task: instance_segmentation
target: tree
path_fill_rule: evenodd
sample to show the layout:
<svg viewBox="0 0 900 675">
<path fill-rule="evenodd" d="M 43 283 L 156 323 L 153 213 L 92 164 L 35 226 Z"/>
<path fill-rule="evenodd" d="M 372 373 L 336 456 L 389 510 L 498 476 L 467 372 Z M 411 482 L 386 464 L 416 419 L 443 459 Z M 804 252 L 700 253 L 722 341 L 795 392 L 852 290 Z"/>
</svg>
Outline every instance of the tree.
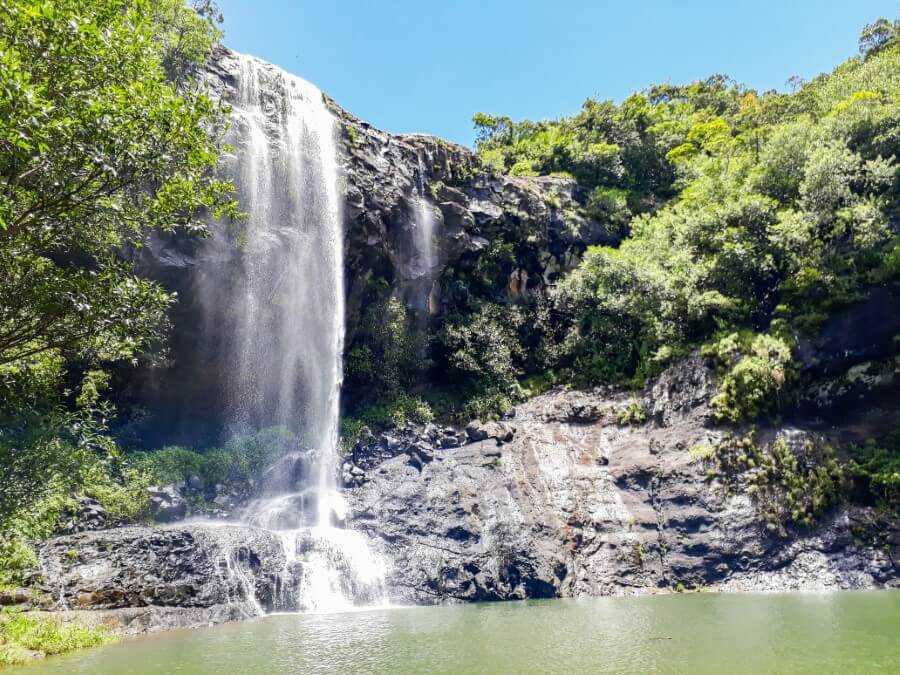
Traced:
<svg viewBox="0 0 900 675">
<path fill-rule="evenodd" d="M 49 350 L 60 350 L 92 358 L 131 358 L 160 334 L 171 297 L 154 284 L 137 277 L 120 252 L 141 245 L 150 231 L 181 228 L 202 233 L 201 212 L 235 213 L 229 185 L 213 177 L 223 113 L 195 82 L 190 70 L 205 59 L 218 35 L 211 23 L 176 0 L 0 0 L 0 285 L 0 365 Z"/>
<path fill-rule="evenodd" d="M 867 58 L 881 51 L 891 43 L 896 42 L 900 33 L 900 20 L 891 21 L 884 18 L 880 18 L 872 23 L 865 26 L 859 38 L 859 50 L 862 55 Z"/>
<path fill-rule="evenodd" d="M 103 372 L 89 371 L 74 402 L 67 392 L 73 373 L 97 363 L 134 358 L 165 333 L 166 311 L 174 297 L 154 283 L 136 275 L 126 253 L 142 245 L 152 231 L 205 232 L 202 215 L 236 216 L 231 185 L 215 178 L 225 110 L 203 92 L 196 75 L 218 37 L 213 3 L 201 2 L 199 15 L 180 0 L 0 0 L 0 486 L 0 521 L 9 522 L 52 491 L 73 490 L 100 475 L 112 480 L 116 448 L 105 432 L 110 408 L 99 399 L 98 382 L 105 381 Z M 0 559 L 6 535 L 15 529 L 5 528 L 0 540 Z M 88 480 L 85 467 L 101 467 Z"/>
</svg>

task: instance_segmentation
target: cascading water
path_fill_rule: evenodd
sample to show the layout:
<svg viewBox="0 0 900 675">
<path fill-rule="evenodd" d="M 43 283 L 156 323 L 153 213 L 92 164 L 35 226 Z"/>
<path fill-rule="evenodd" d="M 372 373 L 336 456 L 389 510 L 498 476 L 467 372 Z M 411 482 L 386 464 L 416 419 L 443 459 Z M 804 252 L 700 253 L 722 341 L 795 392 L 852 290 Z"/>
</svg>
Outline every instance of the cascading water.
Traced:
<svg viewBox="0 0 900 675">
<path fill-rule="evenodd" d="M 412 241 L 414 249 L 415 263 L 414 267 L 418 276 L 426 313 L 431 313 L 433 309 L 434 276 L 437 260 L 437 253 L 434 240 L 436 223 L 432 205 L 426 196 L 425 175 L 425 168 L 421 155 L 418 159 L 418 170 L 416 178 L 416 193 L 411 199 L 412 223 L 414 228 Z"/>
<path fill-rule="evenodd" d="M 236 55 L 226 64 L 236 81 L 238 94 L 232 103 L 232 145 L 236 148 L 232 171 L 247 218 L 234 232 L 222 227 L 208 244 L 199 278 L 200 296 L 207 311 L 207 331 L 220 336 L 229 372 L 223 381 L 223 403 L 231 434 L 277 425 L 300 430 L 312 452 L 286 456 L 269 471 L 262 496 L 247 507 L 242 520 L 248 525 L 276 531 L 283 544 L 285 560 L 284 591 L 276 609 L 333 610 L 351 607 L 355 601 L 376 602 L 383 596 L 383 566 L 370 552 L 363 534 L 336 527 L 345 517 L 346 506 L 335 484 L 344 325 L 343 240 L 339 203 L 339 178 L 334 119 L 317 87 L 252 57 Z M 302 475 L 301 485 L 284 477 Z"/>
<path fill-rule="evenodd" d="M 417 194 L 414 200 L 414 213 L 416 229 L 416 247 L 426 274 L 430 275 L 435 265 L 435 255 L 434 236 L 435 220 L 432 208 L 426 197 L 425 182 L 425 172 L 424 165 L 420 156 L 418 163 L 418 171 L 416 187 Z"/>
</svg>

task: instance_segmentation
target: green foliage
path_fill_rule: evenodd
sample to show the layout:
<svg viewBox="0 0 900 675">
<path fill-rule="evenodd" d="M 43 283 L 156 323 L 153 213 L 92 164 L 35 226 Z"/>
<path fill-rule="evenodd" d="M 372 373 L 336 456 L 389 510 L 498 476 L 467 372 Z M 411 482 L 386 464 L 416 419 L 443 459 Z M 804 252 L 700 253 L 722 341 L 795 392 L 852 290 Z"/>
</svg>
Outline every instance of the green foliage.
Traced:
<svg viewBox="0 0 900 675">
<path fill-rule="evenodd" d="M 353 416 L 345 416 L 342 421 L 341 437 L 345 447 L 352 446 L 362 433 L 364 429 L 380 430 L 394 427 L 401 427 L 409 423 L 414 424 L 425 424 L 434 421 L 434 413 L 430 405 L 424 399 L 406 394 L 399 394 L 393 399 L 363 406 L 356 410 Z"/>
<path fill-rule="evenodd" d="M 766 334 L 754 334 L 748 331 L 725 334 L 714 342 L 703 346 L 702 353 L 716 362 L 723 374 L 720 383 L 720 393 L 713 397 L 711 404 L 715 417 L 721 421 L 737 422 L 755 419 L 763 414 L 776 412 L 784 400 L 792 375 L 791 365 L 792 347 L 785 338 Z"/>
<path fill-rule="evenodd" d="M 196 475 L 205 485 L 210 486 L 228 481 L 246 481 L 258 478 L 275 460 L 300 447 L 301 439 L 285 427 L 269 427 L 254 433 L 234 436 L 221 446 L 200 451 L 176 446 L 168 446 L 155 451 L 136 453 L 127 458 L 131 470 L 147 476 L 148 485 L 165 485 L 185 481 Z"/>
<path fill-rule="evenodd" d="M 716 453 L 716 446 L 706 442 L 702 442 L 693 445 L 689 450 L 690 457 L 692 463 L 702 463 L 710 460 L 714 458 Z"/>
<path fill-rule="evenodd" d="M 200 475 L 206 473 L 205 465 L 206 461 L 204 455 L 189 449 L 176 446 L 167 446 L 161 449 L 148 453 L 143 453 L 132 459 L 133 463 L 146 471 L 152 478 L 154 483 L 160 485 L 166 485 L 183 481 L 192 475 Z"/>
<path fill-rule="evenodd" d="M 861 485 L 864 494 L 871 496 L 877 505 L 886 510 L 897 512 L 900 508 L 900 431 L 895 430 L 879 441 L 870 438 L 864 445 L 850 447 L 851 461 L 850 465 L 853 476 Z"/>
<path fill-rule="evenodd" d="M 736 421 L 776 412 L 790 382 L 790 333 L 813 331 L 836 309 L 863 296 L 873 284 L 897 275 L 896 228 L 889 215 L 896 204 L 900 123 L 900 50 L 888 43 L 864 61 L 855 58 L 790 95 L 747 91 L 720 77 L 682 87 L 660 86 L 626 102 L 633 113 L 644 117 L 657 154 L 677 170 L 677 196 L 655 212 L 639 214 L 630 221 L 631 234 L 618 246 L 589 249 L 580 265 L 553 292 L 555 324 L 563 336 L 552 367 L 570 372 L 576 382 L 643 380 L 674 356 L 719 335 L 763 334 L 722 367 L 723 391 L 715 405 L 721 420 Z M 487 129 L 479 147 L 513 153 L 542 126 L 507 122 Z M 621 194 L 604 183 L 593 192 L 587 208 L 611 223 L 623 209 Z M 576 117 L 553 124 L 577 128 Z M 615 106 L 604 108 L 615 118 Z"/>
<path fill-rule="evenodd" d="M 21 665 L 35 659 L 48 655 L 56 655 L 110 643 L 116 639 L 103 627 L 87 627 L 74 622 L 64 622 L 58 618 L 50 618 L 3 610 L 0 614 L 0 666 Z"/>
<path fill-rule="evenodd" d="M 614 223 L 626 220 L 631 209 L 646 210 L 661 197 L 669 196 L 675 173 L 664 157 L 667 150 L 653 130 L 654 122 L 653 109 L 644 95 L 635 95 L 618 106 L 607 101 L 587 100 L 578 116 L 550 122 L 513 122 L 510 118 L 477 113 L 473 118 L 477 134 L 476 146 L 483 163 L 498 171 L 519 175 L 566 175 L 574 177 L 585 187 L 596 190 L 589 210 L 596 218 Z M 624 199 L 612 199 L 606 189 L 617 190 Z"/>
<path fill-rule="evenodd" d="M 32 547 L 32 542 L 45 539 L 56 532 L 66 515 L 72 513 L 76 506 L 75 495 L 83 495 L 97 499 L 115 522 L 133 522 L 149 518 L 149 498 L 147 490 L 151 483 L 150 474 L 138 467 L 133 467 L 123 460 L 115 446 L 92 418 L 78 418 L 69 424 L 84 424 L 81 430 L 84 435 L 72 444 L 54 434 L 71 434 L 72 427 L 49 429 L 47 438 L 38 439 L 38 446 L 20 446 L 6 449 L 0 444 L 0 471 L 7 487 L 2 494 L 0 518 L 0 584 L 21 583 L 23 575 L 37 563 Z M 33 462 L 46 461 L 51 463 L 22 468 L 22 456 Z M 42 477 L 39 483 L 33 478 L 38 474 Z M 50 453 L 45 446 L 54 448 Z"/>
<path fill-rule="evenodd" d="M 864 28 L 859 39 L 859 50 L 861 54 L 867 58 L 873 56 L 897 43 L 900 38 L 900 20 L 891 21 L 884 18 L 880 18 Z"/>
<path fill-rule="evenodd" d="M 181 228 L 202 232 L 199 212 L 208 208 L 222 215 L 235 213 L 229 186 L 212 177 L 222 119 L 220 109 L 187 77 L 187 64 L 203 61 L 217 35 L 211 25 L 177 0 L 56 0 L 52 2 L 1 0 L 0 5 L 0 261 L 0 364 L 10 363 L 40 352 L 60 349 L 100 359 L 132 358 L 161 334 L 170 297 L 159 286 L 135 276 L 129 264 L 116 258 L 114 250 L 140 246 L 148 231 Z M 167 65 L 184 76 L 171 82 Z"/>
<path fill-rule="evenodd" d="M 522 359 L 521 347 L 517 331 L 522 321 L 521 312 L 514 306 L 503 306 L 485 302 L 474 314 L 464 317 L 451 317 L 443 326 L 437 338 L 440 348 L 446 355 L 450 378 L 461 380 L 476 389 L 485 390 L 492 388 L 511 391 L 516 385 L 519 372 L 516 364 Z"/>
<path fill-rule="evenodd" d="M 65 513 L 74 507 L 71 483 L 57 477 L 51 485 L 46 487 L 41 499 L 8 515 L 2 522 L 0 529 L 0 586 L 21 584 L 25 572 L 35 567 L 38 561 L 30 542 L 47 538 L 55 532 Z"/>
<path fill-rule="evenodd" d="M 359 331 L 347 356 L 345 367 L 345 375 L 348 388 L 365 391 L 369 400 L 389 399 L 397 395 L 427 367 L 423 355 L 424 346 L 419 338 L 404 303 L 394 297 L 390 296 L 383 299 L 375 299 L 369 303 L 361 318 Z"/>
<path fill-rule="evenodd" d="M 828 445 L 812 438 L 806 438 L 792 444 L 781 435 L 766 447 L 759 446 L 753 434 L 742 436 L 729 435 L 715 446 L 715 460 L 718 475 L 729 486 L 740 480 L 757 505 L 769 528 L 782 536 L 786 536 L 786 526 L 793 524 L 809 527 L 827 509 L 839 501 L 844 490 L 847 475 L 834 450 Z"/>
<path fill-rule="evenodd" d="M 88 468 L 82 481 L 84 494 L 97 500 L 104 507 L 111 518 L 117 521 L 128 522 L 135 522 L 149 519 L 149 498 L 148 489 L 152 483 L 151 476 L 145 472 L 134 468 L 127 468 L 118 476 L 113 478 L 106 467 L 95 464 Z"/>
<path fill-rule="evenodd" d="M 0 531 L 0 569 L 11 580 L 33 562 L 29 541 L 51 535 L 76 493 L 97 497 L 113 518 L 131 521 L 147 517 L 149 475 L 127 464 L 106 430 L 113 408 L 102 399 L 111 379 L 102 365 L 121 360 L 133 361 L 164 335 L 172 296 L 156 284 L 138 277 L 122 253 L 139 248 L 152 230 L 203 233 L 201 213 L 237 216 L 231 186 L 214 178 L 225 111 L 204 94 L 194 76 L 218 37 L 216 6 L 207 0 L 190 9 L 180 0 L 0 0 L 0 288 Z"/>
<path fill-rule="evenodd" d="M 644 424 L 647 420 L 647 413 L 642 404 L 637 399 L 632 399 L 622 408 L 617 413 L 617 420 L 620 425 L 627 426 L 638 426 Z"/>
<path fill-rule="evenodd" d="M 618 104 L 589 100 L 576 116 L 548 122 L 514 121 L 502 116 L 476 114 L 477 147 L 483 161 L 497 170 L 520 174 L 570 173 L 585 189 L 584 212 L 627 236 L 619 245 L 589 248 L 579 266 L 551 289 L 546 307 L 517 301 L 514 310 L 499 309 L 510 301 L 505 284 L 514 270 L 538 267 L 517 239 L 501 232 L 475 260 L 445 274 L 441 290 L 447 309 L 432 351 L 434 367 L 459 389 L 457 399 L 508 402 L 522 395 L 514 380 L 552 369 L 569 383 L 623 382 L 639 386 L 679 356 L 728 334 L 750 336 L 738 351 L 719 361 L 722 392 L 713 405 L 720 421 L 735 422 L 776 414 L 792 393 L 791 349 L 796 335 L 813 332 L 840 307 L 864 297 L 873 285 L 899 277 L 900 261 L 895 209 L 898 190 L 896 156 L 900 146 L 900 51 L 891 40 L 876 39 L 880 46 L 787 94 L 754 92 L 718 75 L 689 85 L 657 85 Z M 527 241 L 532 225 L 525 220 L 516 235 Z"/>
<path fill-rule="evenodd" d="M 599 247 L 589 250 L 582 264 L 558 285 L 553 298 L 558 312 L 567 319 L 567 330 L 560 348 L 565 362 L 570 366 L 576 382 L 585 384 L 598 381 L 615 381 L 635 374 L 641 367 L 645 358 L 663 346 L 681 340 L 681 327 L 672 319 L 677 315 L 674 306 L 678 299 L 665 284 L 665 279 L 650 266 L 636 262 L 643 253 L 639 248 L 624 246 L 618 249 Z M 661 312 L 659 307 L 669 307 L 669 313 Z"/>
</svg>

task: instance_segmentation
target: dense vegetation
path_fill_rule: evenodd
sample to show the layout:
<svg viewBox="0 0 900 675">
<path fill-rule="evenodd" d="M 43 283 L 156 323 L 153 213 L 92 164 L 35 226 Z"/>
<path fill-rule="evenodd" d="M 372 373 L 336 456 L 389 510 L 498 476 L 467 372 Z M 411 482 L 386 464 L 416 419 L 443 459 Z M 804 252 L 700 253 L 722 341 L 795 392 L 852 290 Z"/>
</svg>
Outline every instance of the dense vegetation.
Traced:
<svg viewBox="0 0 900 675">
<path fill-rule="evenodd" d="M 638 383 L 699 344 L 723 367 L 723 388 L 715 406 L 723 420 L 737 421 L 762 415 L 790 387 L 792 344 L 796 336 L 813 331 L 839 307 L 865 296 L 870 287 L 897 279 L 898 267 L 896 158 L 900 144 L 900 51 L 897 25 L 883 20 L 869 27 L 861 39 L 862 55 L 788 93 L 751 91 L 719 75 L 687 86 L 659 85 L 631 96 L 619 105 L 588 99 L 579 115 L 550 122 L 522 122 L 476 114 L 481 159 L 498 169 L 526 175 L 560 173 L 573 176 L 591 192 L 584 208 L 594 217 L 622 228 L 627 234 L 619 246 L 590 248 L 581 264 L 547 295 L 525 306 L 509 307 L 495 301 L 477 270 L 465 280 L 468 302 L 449 314 L 439 335 L 438 364 L 470 375 L 474 389 L 514 391 L 516 378 L 552 369 L 565 381 L 584 383 L 627 381 Z M 504 250 L 485 257 L 501 265 Z M 460 280 L 445 277 L 445 291 Z"/>
<path fill-rule="evenodd" d="M 505 117 L 477 114 L 478 151 L 487 169 L 522 175 L 573 176 L 587 192 L 583 212 L 621 235 L 621 244 L 588 249 L 580 265 L 548 291 L 510 300 L 505 284 L 512 270 L 529 264 L 530 222 L 522 221 L 515 232 L 501 232 L 473 264 L 448 268 L 441 279 L 443 311 L 426 345 L 415 346 L 403 329 L 402 308 L 381 308 L 363 320 L 363 339 L 348 361 L 351 381 L 383 401 L 401 400 L 397 383 L 415 382 L 416 369 L 440 387 L 423 393 L 437 414 L 462 417 L 495 414 L 526 394 L 556 381 L 584 385 L 615 381 L 637 385 L 698 346 L 720 369 L 722 389 L 714 404 L 721 421 L 738 422 L 773 413 L 790 401 L 795 340 L 812 333 L 841 307 L 865 297 L 872 287 L 894 282 L 898 273 L 896 158 L 900 141 L 900 54 L 896 23 L 880 20 L 867 28 L 860 41 L 862 55 L 788 93 L 752 91 L 719 75 L 685 86 L 658 85 L 618 103 L 588 100 L 579 115 L 548 122 L 514 122 Z M 393 413 L 384 404 L 360 411 L 386 421 Z M 363 370 L 373 355 L 379 366 L 370 378 Z"/>
<path fill-rule="evenodd" d="M 109 364 L 134 360 L 166 336 L 166 311 L 175 298 L 160 287 L 136 275 L 123 253 L 141 246 L 149 232 L 179 229 L 202 235 L 204 211 L 227 217 L 237 215 L 229 185 L 214 178 L 225 112 L 200 89 L 194 76 L 218 37 L 211 3 L 198 3 L 195 11 L 178 0 L 0 0 L 0 288 L 0 520 L 0 583 L 11 581 L 31 557 L 25 539 L 50 535 L 73 492 L 84 492 L 102 500 L 118 517 L 135 518 L 143 512 L 149 478 L 127 464 L 106 429 L 112 410 L 103 398 Z"/>
<path fill-rule="evenodd" d="M 880 19 L 866 28 L 860 39 L 860 55 L 808 82 L 792 81 L 792 92 L 757 92 L 720 75 L 687 85 L 656 85 L 616 103 L 589 99 L 577 115 L 541 123 L 479 113 L 475 117 L 478 155 L 489 172 L 573 177 L 584 190 L 583 211 L 622 239 L 616 246 L 590 247 L 577 267 L 553 286 L 521 298 L 510 298 L 506 281 L 516 268 L 530 268 L 532 224 L 526 220 L 496 236 L 474 262 L 447 269 L 440 280 L 443 308 L 425 344 L 412 342 L 402 328 L 412 323 L 396 311 L 378 311 L 364 322 L 363 347 L 347 364 L 378 362 L 374 380 L 351 372 L 350 380 L 377 402 L 356 408 L 346 430 L 356 432 L 363 423 L 387 425 L 437 416 L 459 421 L 500 414 L 514 402 L 551 384 L 593 385 L 611 382 L 636 387 L 691 351 L 699 351 L 717 370 L 720 391 L 711 404 L 720 424 L 735 425 L 775 417 L 791 407 L 802 384 L 796 357 L 797 342 L 813 335 L 837 312 L 900 280 L 900 214 L 897 158 L 900 144 L 900 23 Z M 854 470 L 864 467 L 883 496 L 900 483 L 890 444 L 873 441 Z M 763 453 L 773 464 L 771 476 L 783 476 L 778 453 L 776 448 Z M 797 507 L 794 521 L 805 522 L 816 508 Z M 418 380 L 430 383 L 418 389 L 399 385 Z M 795 492 L 808 486 L 804 479 L 790 483 Z"/>
</svg>

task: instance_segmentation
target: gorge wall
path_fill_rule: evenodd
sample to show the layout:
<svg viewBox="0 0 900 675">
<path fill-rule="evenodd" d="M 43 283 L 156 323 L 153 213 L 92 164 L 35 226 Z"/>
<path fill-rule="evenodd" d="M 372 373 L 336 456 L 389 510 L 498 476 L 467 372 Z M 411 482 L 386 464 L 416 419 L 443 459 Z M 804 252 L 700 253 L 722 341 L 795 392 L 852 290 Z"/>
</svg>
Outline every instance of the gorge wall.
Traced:
<svg viewBox="0 0 900 675">
<path fill-rule="evenodd" d="M 430 319 L 442 311 L 441 284 L 437 281 L 443 272 L 476 266 L 492 242 L 504 237 L 516 245 L 516 261 L 497 270 L 508 303 L 542 291 L 566 270 L 574 266 L 587 246 L 615 241 L 603 225 L 580 215 L 578 202 L 583 199 L 574 180 L 559 178 L 523 178 L 498 175 L 486 169 L 469 149 L 430 136 L 389 134 L 359 120 L 328 98 L 327 103 L 339 120 L 339 168 L 344 195 L 341 206 L 345 234 L 344 269 L 346 295 L 345 352 L 352 352 L 366 306 L 394 297 L 408 308 L 412 330 L 422 332 Z M 222 346 L 203 338 L 203 293 L 197 271 L 202 265 L 203 243 L 191 238 L 177 236 L 154 239 L 138 253 L 141 271 L 179 293 L 167 365 L 126 373 L 125 394 L 154 415 L 139 431 L 149 448 L 174 441 L 190 445 L 214 442 L 219 431 L 226 428 L 218 375 L 233 368 Z M 239 95 L 227 52 L 221 50 L 208 72 L 209 86 L 225 100 L 235 100 Z M 420 228 L 423 210 L 429 215 L 434 236 L 429 256 L 422 251 Z M 344 396 L 352 400 L 358 393 L 345 381 Z M 278 138 L 268 140 L 277 146 Z"/>
</svg>

